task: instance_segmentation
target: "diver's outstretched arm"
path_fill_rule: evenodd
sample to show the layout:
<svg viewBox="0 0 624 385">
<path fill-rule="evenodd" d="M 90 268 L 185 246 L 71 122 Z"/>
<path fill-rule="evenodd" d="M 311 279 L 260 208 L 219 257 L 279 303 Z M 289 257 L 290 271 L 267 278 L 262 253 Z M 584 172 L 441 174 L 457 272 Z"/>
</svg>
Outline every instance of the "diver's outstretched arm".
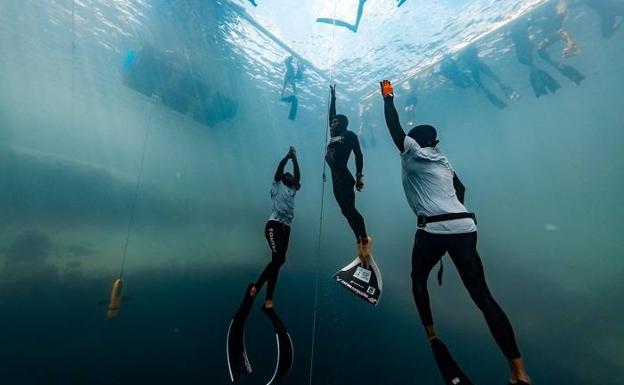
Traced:
<svg viewBox="0 0 624 385">
<path fill-rule="evenodd" d="M 357 135 L 353 132 L 352 135 L 349 135 L 348 139 L 351 143 L 350 144 L 353 151 L 355 157 L 356 169 L 356 177 L 362 175 L 363 169 L 363 156 Z"/>
<path fill-rule="evenodd" d="M 277 182 L 281 181 L 282 177 L 284 173 L 284 169 L 287 162 L 290 157 L 290 151 L 279 163 L 276 172 L 274 176 L 274 181 Z"/>
<path fill-rule="evenodd" d="M 406 135 L 400 124 L 398 113 L 393 102 L 394 95 L 393 94 L 393 89 L 390 81 L 386 80 L 380 82 L 381 92 L 384 99 L 384 110 L 385 120 L 393 140 L 396 146 L 402 154 L 404 151 L 404 141 Z"/>
<path fill-rule="evenodd" d="M 293 164 L 293 168 L 294 176 L 297 186 L 300 182 L 300 169 L 298 163 L 297 157 L 296 156 L 296 152 L 295 148 L 291 146 L 290 148 L 289 155 L 292 160 Z"/>
<path fill-rule="evenodd" d="M 330 85 L 330 89 L 331 97 L 329 115 L 329 124 L 331 125 L 332 120 L 336 115 L 335 98 L 336 100 L 335 91 L 335 83 L 334 86 Z"/>
</svg>

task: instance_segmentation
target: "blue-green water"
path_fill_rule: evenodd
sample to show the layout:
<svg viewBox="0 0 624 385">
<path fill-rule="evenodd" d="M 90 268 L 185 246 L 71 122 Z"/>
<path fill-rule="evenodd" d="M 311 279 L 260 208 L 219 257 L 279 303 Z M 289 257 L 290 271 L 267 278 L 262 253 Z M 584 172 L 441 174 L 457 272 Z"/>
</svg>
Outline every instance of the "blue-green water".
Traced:
<svg viewBox="0 0 624 385">
<path fill-rule="evenodd" d="M 603 39 L 598 13 L 585 6 L 571 6 L 563 23 L 581 50 L 579 56 L 561 58 L 561 42 L 548 49 L 554 58 L 581 71 L 587 78 L 576 86 L 535 55 L 538 66 L 552 74 L 562 86 L 556 93 L 536 98 L 530 86 L 527 67 L 518 62 L 508 33 L 508 24 L 544 9 L 541 1 L 409 0 L 398 9 L 392 0 L 367 0 L 357 33 L 313 21 L 320 16 L 354 21 L 358 1 L 311 0 L 297 4 L 284 0 L 259 0 L 257 9 L 242 0 L 74 0 L 4 0 L 0 6 L 0 341 L 0 378 L 6 384 L 229 384 L 225 352 L 226 328 L 248 282 L 254 280 L 271 256 L 262 232 L 271 208 L 269 190 L 274 169 L 291 144 L 297 147 L 302 173 L 288 253 L 276 293 L 276 305 L 294 340 L 296 362 L 283 384 L 343 384 L 441 384 L 411 296 L 410 262 L 415 223 L 401 187 L 399 157 L 385 127 L 377 81 L 386 78 L 396 81 L 396 100 L 405 128 L 410 120 L 437 126 L 442 150 L 449 157 L 467 187 L 467 206 L 479 216 L 479 247 L 491 289 L 511 320 L 533 384 L 620 384 L 624 374 L 623 241 L 621 235 L 624 120 L 620 97 L 623 85 L 624 31 Z M 327 112 L 328 80 L 338 83 L 338 111 L 347 114 L 364 147 L 365 190 L 356 199 L 374 241 L 373 251 L 384 275 L 384 295 L 375 309 L 355 299 L 329 278 L 355 256 L 353 237 L 331 193 L 331 184 L 322 180 Z M 429 282 L 437 330 L 475 384 L 506 384 L 507 365 L 448 258 L 444 286 Z M 509 106 L 497 109 L 474 87 L 460 89 L 434 72 L 438 61 L 470 43 L 479 46 L 481 59 L 521 97 L 508 101 L 489 78 L 483 82 Z M 275 350 L 270 322 L 256 308 L 248 322 L 247 349 L 255 372 L 241 384 L 265 384 L 272 374 Z M 126 300 L 117 319 L 107 320 L 105 304 L 112 282 L 119 273 L 145 137 L 150 129 L 124 272 Z M 128 86 L 123 71 L 130 52 L 140 56 L 148 47 L 158 53 L 158 68 L 141 74 L 157 87 L 152 98 Z M 287 120 L 289 106 L 279 101 L 287 57 L 294 52 L 305 60 L 304 78 L 298 82 L 299 112 L 295 121 Z M 412 77 L 416 78 L 418 100 L 413 117 L 403 109 Z M 174 99 L 169 92 L 173 84 L 188 84 Z M 213 96 L 218 93 L 234 104 L 217 105 Z M 317 312 L 314 307 L 316 278 L 319 283 Z M 209 112 L 197 118 L 198 105 Z M 319 219 L 323 218 L 319 250 Z"/>
</svg>

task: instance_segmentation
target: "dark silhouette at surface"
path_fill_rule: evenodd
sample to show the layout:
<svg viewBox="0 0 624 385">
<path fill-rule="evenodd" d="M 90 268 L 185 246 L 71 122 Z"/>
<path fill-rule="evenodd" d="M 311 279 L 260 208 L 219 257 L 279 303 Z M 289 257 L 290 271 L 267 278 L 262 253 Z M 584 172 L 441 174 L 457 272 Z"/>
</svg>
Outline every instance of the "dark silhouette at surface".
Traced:
<svg viewBox="0 0 624 385">
<path fill-rule="evenodd" d="M 162 52 L 145 45 L 138 53 L 132 51 L 128 53 L 122 67 L 122 82 L 128 87 L 148 97 L 157 96 L 163 105 L 179 113 L 186 115 L 207 126 L 213 126 L 223 121 L 230 120 L 236 116 L 238 109 L 238 103 L 218 91 L 214 93 L 205 81 L 193 75 L 186 64 L 180 62 L 175 55 Z"/>
<path fill-rule="evenodd" d="M 485 62 L 479 57 L 477 47 L 473 45 L 469 45 L 457 55 L 456 59 L 449 57 L 445 58 L 439 65 L 438 74 L 447 78 L 458 88 L 467 88 L 473 86 L 482 92 L 493 105 L 500 109 L 506 108 L 507 104 L 492 92 L 483 82 L 482 75 L 486 76 L 495 82 L 508 99 L 514 100 L 518 97 L 517 93 L 510 87 L 501 81 L 501 80 Z"/>
<path fill-rule="evenodd" d="M 283 86 L 281 92 L 281 101 L 283 102 L 290 103 L 291 106 L 288 117 L 289 120 L 295 120 L 297 115 L 298 105 L 297 91 L 296 82 L 303 79 L 304 66 L 301 60 L 297 60 L 297 67 L 293 64 L 294 58 L 293 56 L 289 56 L 284 62 L 286 69 L 284 77 Z M 285 97 L 285 92 L 288 85 L 291 85 L 291 94 Z"/>
<path fill-rule="evenodd" d="M 329 24 L 334 25 L 339 27 L 343 27 L 348 29 L 355 33 L 358 29 L 362 17 L 364 5 L 367 0 L 359 0 L 355 23 L 353 24 L 340 20 L 329 18 L 317 18 L 316 22 Z"/>
<path fill-rule="evenodd" d="M 620 0 L 578 0 L 573 4 L 578 5 L 585 5 L 594 10 L 599 16 L 601 23 L 601 33 L 604 38 L 611 38 L 622 25 L 624 21 L 624 2 Z"/>
</svg>

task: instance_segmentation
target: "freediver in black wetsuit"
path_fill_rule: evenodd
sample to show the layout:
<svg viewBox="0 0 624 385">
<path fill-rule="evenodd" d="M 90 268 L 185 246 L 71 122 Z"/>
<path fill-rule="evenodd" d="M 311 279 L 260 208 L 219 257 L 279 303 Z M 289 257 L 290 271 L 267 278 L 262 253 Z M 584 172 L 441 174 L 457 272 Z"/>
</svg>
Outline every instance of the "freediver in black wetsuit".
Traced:
<svg viewBox="0 0 624 385">
<path fill-rule="evenodd" d="M 335 86 L 330 85 L 331 99 L 329 117 L 330 133 L 331 137 L 327 146 L 325 159 L 330 168 L 332 174 L 333 190 L 336 200 L 355 235 L 357 241 L 358 255 L 366 267 L 368 267 L 371 253 L 371 238 L 367 236 L 364 219 L 355 207 L 355 198 L 354 187 L 361 192 L 364 186 L 362 170 L 363 166 L 363 157 L 357 135 L 351 131 L 347 130 L 348 120 L 346 115 L 336 115 L 335 99 Z M 355 156 L 356 168 L 356 178 L 354 178 L 347 166 L 352 150 Z"/>
</svg>

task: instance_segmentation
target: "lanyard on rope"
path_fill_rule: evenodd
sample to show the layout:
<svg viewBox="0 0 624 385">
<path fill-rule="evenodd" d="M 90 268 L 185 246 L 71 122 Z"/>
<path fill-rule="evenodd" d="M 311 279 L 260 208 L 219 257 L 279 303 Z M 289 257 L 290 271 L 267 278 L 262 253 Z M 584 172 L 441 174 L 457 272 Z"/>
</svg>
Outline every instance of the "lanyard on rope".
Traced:
<svg viewBox="0 0 624 385">
<path fill-rule="evenodd" d="M 315 271 L 315 280 L 314 303 L 312 326 L 311 351 L 309 373 L 309 385 L 313 385 L 313 373 L 314 365 L 315 343 L 318 306 L 319 280 L 319 275 L 321 252 L 321 246 L 323 219 L 326 176 L 327 165 L 325 161 L 324 151 L 328 140 L 331 97 L 330 93 L 327 106 L 327 113 L 326 126 L 324 135 L 323 156 L 323 165 L 322 184 L 320 208 L 319 228 L 318 232 L 317 259 L 317 265 Z M 335 38 L 335 25 L 337 6 L 337 0 L 334 0 L 334 14 L 331 38 L 330 55 L 330 86 L 333 82 L 334 76 L 334 60 Z"/>
</svg>

